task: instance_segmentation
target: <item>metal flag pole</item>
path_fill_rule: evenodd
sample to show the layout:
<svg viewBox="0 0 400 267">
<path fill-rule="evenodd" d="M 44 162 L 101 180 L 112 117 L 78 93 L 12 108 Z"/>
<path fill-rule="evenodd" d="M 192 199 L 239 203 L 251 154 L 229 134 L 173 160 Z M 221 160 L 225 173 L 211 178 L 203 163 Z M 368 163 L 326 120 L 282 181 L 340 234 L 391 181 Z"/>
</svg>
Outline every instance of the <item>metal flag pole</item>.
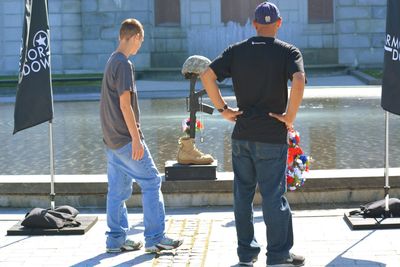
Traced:
<svg viewBox="0 0 400 267">
<path fill-rule="evenodd" d="M 50 155 L 50 168 L 51 182 L 51 186 L 50 199 L 51 209 L 54 210 L 55 208 L 55 199 L 54 180 L 54 172 L 55 174 L 54 167 L 54 157 L 53 138 L 53 133 L 52 120 L 50 120 L 49 123 L 49 137 Z"/>
<path fill-rule="evenodd" d="M 385 199 L 385 218 L 387 214 L 388 216 L 389 214 L 389 192 L 390 188 L 389 183 L 389 112 L 385 110 L 385 156 L 384 161 L 385 169 L 384 167 L 385 183 L 384 189 Z"/>
</svg>

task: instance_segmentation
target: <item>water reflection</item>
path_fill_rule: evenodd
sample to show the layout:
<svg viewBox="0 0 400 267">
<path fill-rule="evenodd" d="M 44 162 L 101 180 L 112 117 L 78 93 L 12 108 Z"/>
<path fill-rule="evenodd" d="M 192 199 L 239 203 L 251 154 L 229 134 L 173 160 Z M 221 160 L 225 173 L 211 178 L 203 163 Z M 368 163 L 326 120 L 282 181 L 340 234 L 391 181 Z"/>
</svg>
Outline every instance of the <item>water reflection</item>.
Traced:
<svg viewBox="0 0 400 267">
<path fill-rule="evenodd" d="M 337 98 L 335 99 L 305 99 L 298 115 L 295 127 L 301 134 L 303 149 L 314 158 L 313 169 L 369 168 L 383 167 L 384 147 L 384 113 L 380 107 L 380 99 L 361 99 Z M 106 172 L 106 167 L 98 111 L 99 102 L 55 102 L 54 135 L 56 174 L 97 174 Z M 48 123 L 25 130 L 12 137 L 13 119 L 13 104 L 0 104 L 0 175 L 17 174 L 49 174 Z M 146 140 L 159 170 L 164 173 L 164 161 L 175 159 L 177 150 L 177 139 L 182 135 L 181 122 L 188 117 L 184 99 L 142 99 L 141 104 L 141 121 Z M 219 114 L 209 115 L 199 115 L 205 126 L 205 131 L 197 134 L 197 146 L 203 151 L 211 154 L 218 159 L 218 171 L 232 171 L 230 136 L 234 124 L 222 119 Z M 391 167 L 400 166 L 400 128 L 398 116 L 392 115 L 390 121 L 390 157 Z M 200 142 L 200 136 L 204 136 L 204 143 Z M 230 104 L 235 105 L 232 98 Z"/>
</svg>

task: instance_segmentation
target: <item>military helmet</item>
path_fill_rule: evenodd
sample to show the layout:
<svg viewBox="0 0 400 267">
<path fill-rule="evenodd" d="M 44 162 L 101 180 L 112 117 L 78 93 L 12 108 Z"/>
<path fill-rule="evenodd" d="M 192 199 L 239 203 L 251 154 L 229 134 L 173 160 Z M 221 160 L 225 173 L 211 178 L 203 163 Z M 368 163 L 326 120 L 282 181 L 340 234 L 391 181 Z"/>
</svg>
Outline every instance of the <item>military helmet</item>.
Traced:
<svg viewBox="0 0 400 267">
<path fill-rule="evenodd" d="M 188 79 L 192 75 L 199 75 L 206 70 L 209 65 L 211 62 L 208 58 L 203 56 L 197 55 L 193 55 L 189 57 L 188 57 L 184 63 L 182 69 L 182 74 Z"/>
</svg>

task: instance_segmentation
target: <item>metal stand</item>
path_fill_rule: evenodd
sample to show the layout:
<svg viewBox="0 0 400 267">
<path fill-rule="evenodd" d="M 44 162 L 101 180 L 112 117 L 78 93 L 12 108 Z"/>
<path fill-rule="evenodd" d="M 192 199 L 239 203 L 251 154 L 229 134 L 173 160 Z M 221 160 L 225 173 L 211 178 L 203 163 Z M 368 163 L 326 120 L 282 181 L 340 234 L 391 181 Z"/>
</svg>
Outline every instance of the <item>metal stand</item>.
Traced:
<svg viewBox="0 0 400 267">
<path fill-rule="evenodd" d="M 53 137 L 53 133 L 52 120 L 50 120 L 49 123 L 49 136 L 50 156 L 50 167 L 51 183 L 50 187 L 51 187 L 50 197 L 50 201 L 51 209 L 54 210 L 55 208 L 55 201 L 54 176 L 55 171 L 54 168 L 54 154 Z"/>
<path fill-rule="evenodd" d="M 60 229 L 34 228 L 25 227 L 21 225 L 22 221 L 20 221 L 9 229 L 7 231 L 7 235 L 43 235 L 82 235 L 89 231 L 92 227 L 98 220 L 98 216 L 85 216 L 79 215 L 75 218 L 81 224 L 76 227 L 64 227 Z M 54 176 L 55 172 L 54 163 L 54 153 L 53 138 L 53 134 L 52 119 L 49 122 L 49 136 L 50 158 L 50 172 L 51 176 L 50 193 L 50 200 L 51 210 L 55 210 L 55 181 Z"/>
<path fill-rule="evenodd" d="M 182 180 L 213 180 L 217 179 L 216 174 L 217 164 L 216 159 L 212 164 L 202 165 L 182 165 L 174 161 L 165 161 L 165 181 Z M 200 98 L 207 93 L 204 89 L 196 92 L 195 87 L 198 75 L 193 73 L 191 73 L 184 76 L 188 79 L 190 79 L 190 90 L 189 97 L 186 98 L 186 103 L 187 111 L 190 112 L 189 137 L 194 139 L 196 131 L 196 112 L 200 111 L 205 113 L 212 114 L 214 109 L 212 106 L 201 103 Z"/>
<path fill-rule="evenodd" d="M 389 112 L 385 111 L 385 149 L 384 166 L 385 164 L 384 172 L 385 180 L 384 193 L 385 207 L 384 212 L 381 217 L 373 218 L 365 218 L 359 215 L 350 215 L 345 214 L 344 217 L 345 222 L 347 223 L 352 230 L 358 230 L 381 229 L 389 229 L 400 228 L 400 218 L 394 218 L 390 217 L 389 200 L 389 192 L 390 188 L 389 181 Z"/>
<path fill-rule="evenodd" d="M 6 231 L 8 236 L 20 236 L 45 235 L 83 235 L 91 229 L 98 220 L 98 216 L 83 216 L 79 214 L 76 218 L 82 225 L 75 227 L 66 227 L 59 229 L 55 229 L 33 228 L 29 228 L 21 226 L 21 221 L 16 224 Z"/>
<path fill-rule="evenodd" d="M 385 167 L 384 171 L 385 179 L 384 193 L 385 197 L 385 217 L 389 217 L 389 192 L 390 188 L 389 183 L 389 112 L 385 110 L 385 156 L 384 163 Z"/>
</svg>

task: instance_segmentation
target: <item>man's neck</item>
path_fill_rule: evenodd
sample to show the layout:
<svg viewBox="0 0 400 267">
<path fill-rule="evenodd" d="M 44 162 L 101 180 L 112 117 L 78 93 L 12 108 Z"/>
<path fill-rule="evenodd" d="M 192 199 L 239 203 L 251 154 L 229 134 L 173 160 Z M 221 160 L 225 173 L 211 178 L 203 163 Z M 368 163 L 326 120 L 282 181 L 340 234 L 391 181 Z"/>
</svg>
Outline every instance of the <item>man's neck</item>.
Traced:
<svg viewBox="0 0 400 267">
<path fill-rule="evenodd" d="M 267 37 L 276 38 L 276 32 L 268 31 L 257 31 L 257 36 L 263 37 Z"/>
</svg>

